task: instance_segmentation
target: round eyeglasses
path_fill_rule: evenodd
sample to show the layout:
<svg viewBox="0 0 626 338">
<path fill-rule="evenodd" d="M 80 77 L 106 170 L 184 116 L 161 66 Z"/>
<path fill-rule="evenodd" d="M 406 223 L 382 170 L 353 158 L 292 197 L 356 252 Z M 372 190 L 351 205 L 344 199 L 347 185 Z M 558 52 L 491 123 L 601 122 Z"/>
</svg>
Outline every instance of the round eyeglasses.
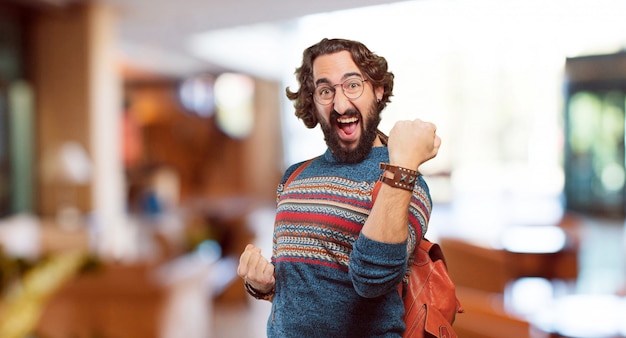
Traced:
<svg viewBox="0 0 626 338">
<path fill-rule="evenodd" d="M 316 87 L 315 91 L 313 95 L 316 102 L 322 105 L 327 105 L 333 102 L 336 92 L 336 88 L 334 87 L 341 85 L 342 90 L 345 96 L 350 99 L 355 99 L 359 98 L 362 94 L 364 90 L 364 83 L 368 79 L 353 78 L 349 78 L 342 83 L 333 85 L 327 84 L 322 84 Z"/>
</svg>

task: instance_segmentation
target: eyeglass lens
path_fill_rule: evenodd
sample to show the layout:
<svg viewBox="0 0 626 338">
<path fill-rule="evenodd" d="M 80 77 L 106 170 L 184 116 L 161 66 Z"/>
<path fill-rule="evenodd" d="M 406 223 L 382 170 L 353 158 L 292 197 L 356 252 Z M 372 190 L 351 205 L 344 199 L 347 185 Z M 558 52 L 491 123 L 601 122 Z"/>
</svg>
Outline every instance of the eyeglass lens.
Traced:
<svg viewBox="0 0 626 338">
<path fill-rule="evenodd" d="M 363 84 L 365 80 L 358 78 L 349 78 L 341 84 L 342 90 L 345 96 L 351 99 L 355 99 L 361 96 L 364 86 Z M 325 84 L 317 87 L 314 94 L 314 97 L 318 103 L 323 104 L 328 104 L 332 102 L 334 98 L 336 91 L 335 87 L 339 84 L 333 86 Z"/>
</svg>

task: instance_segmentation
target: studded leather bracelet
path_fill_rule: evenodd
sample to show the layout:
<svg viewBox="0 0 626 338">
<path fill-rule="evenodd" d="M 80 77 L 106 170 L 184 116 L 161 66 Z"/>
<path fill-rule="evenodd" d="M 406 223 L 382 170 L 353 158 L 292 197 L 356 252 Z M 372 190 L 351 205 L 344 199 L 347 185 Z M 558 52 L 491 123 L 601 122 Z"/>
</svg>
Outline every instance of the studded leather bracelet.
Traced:
<svg viewBox="0 0 626 338">
<path fill-rule="evenodd" d="M 412 192 L 416 182 L 419 174 L 418 171 L 413 170 L 397 166 L 392 165 L 385 163 L 380 163 L 380 169 L 393 173 L 393 178 L 390 178 L 384 175 L 384 171 L 381 175 L 379 180 L 384 183 L 392 187 L 399 188 Z"/>
</svg>

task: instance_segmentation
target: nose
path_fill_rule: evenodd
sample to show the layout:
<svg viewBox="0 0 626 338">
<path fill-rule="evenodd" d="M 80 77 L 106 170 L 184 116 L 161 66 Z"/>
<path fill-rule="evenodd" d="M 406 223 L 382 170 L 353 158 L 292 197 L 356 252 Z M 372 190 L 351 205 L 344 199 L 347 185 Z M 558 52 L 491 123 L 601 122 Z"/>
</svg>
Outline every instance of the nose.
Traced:
<svg viewBox="0 0 626 338">
<path fill-rule="evenodd" d="M 335 111 L 341 115 L 343 115 L 347 110 L 352 108 L 352 104 L 351 100 L 347 97 L 341 89 L 338 89 L 335 93 L 335 95 L 333 99 L 333 107 Z"/>
</svg>

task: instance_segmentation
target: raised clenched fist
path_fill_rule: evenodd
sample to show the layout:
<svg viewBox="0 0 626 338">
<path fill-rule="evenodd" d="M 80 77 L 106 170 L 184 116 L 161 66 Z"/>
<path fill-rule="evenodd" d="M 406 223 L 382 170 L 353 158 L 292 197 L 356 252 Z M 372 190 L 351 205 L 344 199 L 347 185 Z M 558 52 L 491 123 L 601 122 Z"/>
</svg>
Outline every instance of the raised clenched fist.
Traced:
<svg viewBox="0 0 626 338">
<path fill-rule="evenodd" d="M 390 132 L 389 137 L 388 144 L 390 160 L 390 164 L 412 169 L 417 170 L 421 164 L 433 158 L 437 155 L 442 140 L 436 134 L 436 126 L 432 123 L 423 121 L 419 119 L 410 121 L 406 120 L 396 122 Z"/>
</svg>

